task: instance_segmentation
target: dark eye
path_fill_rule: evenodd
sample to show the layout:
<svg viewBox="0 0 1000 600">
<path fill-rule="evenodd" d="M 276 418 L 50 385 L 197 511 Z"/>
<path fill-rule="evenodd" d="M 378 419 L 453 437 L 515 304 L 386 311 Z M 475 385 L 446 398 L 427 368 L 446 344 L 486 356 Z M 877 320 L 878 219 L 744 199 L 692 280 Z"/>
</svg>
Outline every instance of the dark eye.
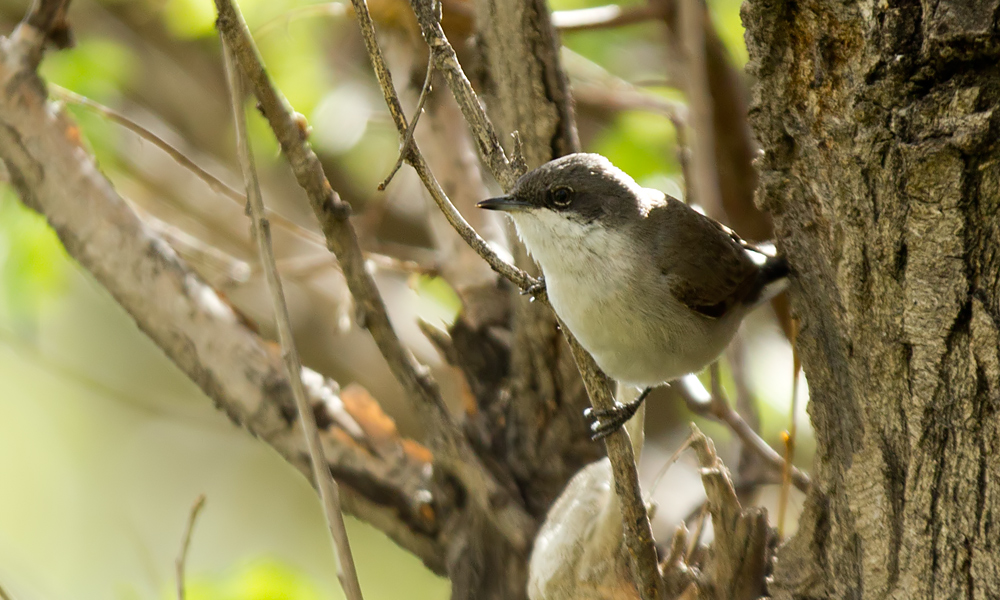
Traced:
<svg viewBox="0 0 1000 600">
<path fill-rule="evenodd" d="M 554 188 L 549 191 L 549 196 L 552 204 L 557 207 L 566 207 L 571 203 L 572 199 L 573 191 L 571 188 L 564 186 L 560 186 Z"/>
</svg>

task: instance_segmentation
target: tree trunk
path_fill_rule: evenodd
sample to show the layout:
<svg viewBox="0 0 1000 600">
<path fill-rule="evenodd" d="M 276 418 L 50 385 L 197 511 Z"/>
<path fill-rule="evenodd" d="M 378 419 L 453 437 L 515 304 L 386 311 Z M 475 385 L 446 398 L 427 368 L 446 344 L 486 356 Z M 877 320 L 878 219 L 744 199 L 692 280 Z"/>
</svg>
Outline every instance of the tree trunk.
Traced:
<svg viewBox="0 0 1000 600">
<path fill-rule="evenodd" d="M 843 3 L 820 0 L 755 0 L 744 7 L 751 72 L 757 78 L 750 118 L 762 145 L 760 201 L 773 215 L 780 249 L 788 255 L 796 275 L 792 290 L 794 310 L 802 324 L 798 345 L 810 386 L 810 412 L 817 435 L 816 482 L 796 536 L 779 552 L 771 592 L 776 598 L 1000 598 L 1000 470 L 998 329 L 1000 325 L 1000 146 L 995 142 L 1000 126 L 1000 37 L 997 30 L 998 1 Z"/>
</svg>

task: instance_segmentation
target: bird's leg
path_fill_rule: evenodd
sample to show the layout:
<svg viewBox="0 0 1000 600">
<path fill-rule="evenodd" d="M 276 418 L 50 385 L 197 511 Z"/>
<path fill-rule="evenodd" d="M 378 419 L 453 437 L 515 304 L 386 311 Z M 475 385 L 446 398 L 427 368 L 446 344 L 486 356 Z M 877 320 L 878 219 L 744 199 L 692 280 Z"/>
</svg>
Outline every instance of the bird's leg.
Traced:
<svg viewBox="0 0 1000 600">
<path fill-rule="evenodd" d="M 538 296 L 546 291 L 545 281 L 543 276 L 539 276 L 525 289 L 521 290 L 521 295 L 530 295 L 533 299 L 538 297 Z"/>
<path fill-rule="evenodd" d="M 624 404 L 617 402 L 612 408 L 604 409 L 587 408 L 584 412 L 584 417 L 592 421 L 590 428 L 592 432 L 591 439 L 597 441 L 612 433 L 624 425 L 635 413 L 652 390 L 652 387 L 646 387 L 634 401 Z"/>
</svg>

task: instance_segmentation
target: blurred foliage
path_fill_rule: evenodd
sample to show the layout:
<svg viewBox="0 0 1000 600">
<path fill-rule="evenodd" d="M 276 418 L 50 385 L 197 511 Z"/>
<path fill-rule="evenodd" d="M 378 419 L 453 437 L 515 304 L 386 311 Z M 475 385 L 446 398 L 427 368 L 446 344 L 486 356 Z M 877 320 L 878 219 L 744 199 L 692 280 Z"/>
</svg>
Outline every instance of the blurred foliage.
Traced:
<svg viewBox="0 0 1000 600">
<path fill-rule="evenodd" d="M 444 278 L 435 276 L 421 275 L 415 275 L 410 278 L 410 284 L 416 293 L 422 306 L 417 309 L 420 318 L 442 328 L 446 329 L 452 325 L 457 317 L 462 307 L 460 299 L 455 291 Z"/>
<path fill-rule="evenodd" d="M 65 251 L 55 234 L 43 217 L 24 207 L 9 186 L 0 186 L 0 282 L 2 286 L 0 304 L 12 326 L 22 332 L 33 329 L 44 302 L 64 291 L 64 273 L 61 260 L 65 255 Z"/>
<path fill-rule="evenodd" d="M 168 0 L 163 6 L 162 12 L 164 25 L 171 34 L 182 39 L 215 36 L 214 23 L 216 16 L 215 9 L 212 3 L 199 0 Z"/>
<path fill-rule="evenodd" d="M 186 597 L 190 600 L 319 600 L 322 596 L 312 580 L 300 572 L 293 570 L 289 566 L 272 561 L 256 561 L 221 577 L 213 578 L 203 576 L 187 578 Z M 165 599 L 176 598 L 176 589 L 171 589 L 164 594 Z"/>
</svg>

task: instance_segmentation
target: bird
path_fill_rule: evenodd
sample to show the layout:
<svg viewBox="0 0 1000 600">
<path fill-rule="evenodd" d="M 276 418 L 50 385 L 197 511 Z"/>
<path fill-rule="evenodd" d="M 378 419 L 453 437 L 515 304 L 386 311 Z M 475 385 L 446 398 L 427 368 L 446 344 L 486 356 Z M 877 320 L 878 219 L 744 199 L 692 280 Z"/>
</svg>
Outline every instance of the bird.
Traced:
<svg viewBox="0 0 1000 600">
<path fill-rule="evenodd" d="M 654 387 L 699 370 L 714 362 L 730 342 L 746 314 L 786 288 L 790 270 L 786 260 L 769 249 L 746 242 L 731 229 L 661 191 L 642 187 L 600 154 L 574 153 L 552 160 L 522 175 L 506 195 L 480 201 L 479 208 L 504 212 L 513 220 L 518 236 L 541 269 L 545 292 L 556 314 L 609 377 L 644 390 L 634 401 L 601 411 L 587 409 L 595 440 L 615 431 L 633 415 Z"/>
</svg>

